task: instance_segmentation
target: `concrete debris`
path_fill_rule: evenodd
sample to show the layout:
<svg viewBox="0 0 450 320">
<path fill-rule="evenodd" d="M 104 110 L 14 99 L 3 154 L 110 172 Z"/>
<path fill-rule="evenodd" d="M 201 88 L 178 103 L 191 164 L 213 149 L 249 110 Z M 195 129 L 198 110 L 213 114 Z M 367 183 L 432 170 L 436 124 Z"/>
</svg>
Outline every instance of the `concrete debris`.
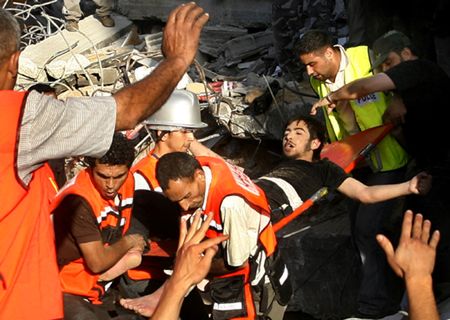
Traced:
<svg viewBox="0 0 450 320">
<path fill-rule="evenodd" d="M 272 45 L 273 40 L 272 38 L 273 36 L 271 31 L 264 31 L 253 34 L 250 34 L 238 37 L 231 40 L 225 43 L 224 54 L 227 66 L 230 65 L 236 64 L 244 59 L 255 55 L 260 53 L 264 53 L 266 49 Z"/>
<path fill-rule="evenodd" d="M 79 22 L 80 32 L 69 32 L 63 30 L 52 36 L 36 44 L 28 46 L 22 51 L 20 66 L 23 65 L 22 60 L 26 58 L 32 61 L 36 64 L 39 69 L 44 69 L 48 63 L 55 59 L 54 54 L 57 52 L 63 52 L 58 56 L 58 60 L 66 61 L 71 58 L 73 54 L 86 54 L 108 45 L 112 42 L 122 37 L 130 31 L 133 23 L 126 17 L 118 15 L 114 15 L 114 19 L 116 23 L 116 28 L 109 28 L 103 27 L 99 21 L 92 16 L 89 16 Z M 27 82 L 30 80 L 19 77 L 18 81 L 19 85 L 23 82 Z M 39 79 L 31 78 L 36 81 Z M 69 46 L 71 50 L 67 50 Z"/>
<path fill-rule="evenodd" d="M 199 51 L 209 55 L 217 59 L 223 51 L 224 43 L 232 39 L 237 37 L 246 35 L 248 33 L 247 29 L 239 28 L 231 26 L 221 25 L 215 26 L 206 26 L 203 30 L 201 36 L 200 42 Z"/>
<path fill-rule="evenodd" d="M 224 1 L 218 0 L 197 0 L 196 3 L 204 9 L 210 16 L 209 25 L 227 25 L 240 26 L 247 28 L 270 24 L 272 8 L 272 0 L 228 0 Z M 166 21 L 168 13 L 174 8 L 180 4 L 180 0 L 155 0 L 151 1 L 145 0 L 121 0 L 116 2 L 116 9 L 117 11 L 133 20 L 155 20 Z"/>
<path fill-rule="evenodd" d="M 158 32 L 158 33 L 146 35 L 145 38 L 145 40 L 147 51 L 151 52 L 154 51 L 161 51 L 162 37 L 162 32 Z"/>
</svg>

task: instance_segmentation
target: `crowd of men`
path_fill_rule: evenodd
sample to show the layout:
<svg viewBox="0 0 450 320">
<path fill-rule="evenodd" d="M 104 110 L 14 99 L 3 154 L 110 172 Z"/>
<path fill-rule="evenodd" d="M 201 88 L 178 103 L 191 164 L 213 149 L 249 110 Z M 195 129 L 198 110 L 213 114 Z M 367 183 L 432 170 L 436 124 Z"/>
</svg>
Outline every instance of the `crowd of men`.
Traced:
<svg viewBox="0 0 450 320">
<path fill-rule="evenodd" d="M 290 319 L 286 309 L 295 293 L 305 289 L 295 261 L 304 254 L 295 244 L 298 234 L 286 239 L 275 227 L 279 221 L 290 214 L 322 187 L 327 187 L 334 195 L 299 218 L 314 229 L 314 221 L 343 214 L 352 216 L 352 233 L 361 263 L 361 278 L 355 312 L 344 316 L 368 319 L 378 319 L 399 312 L 405 287 L 410 319 L 438 319 L 446 316 L 450 296 L 449 203 L 450 162 L 448 145 L 445 141 L 443 110 L 450 102 L 445 98 L 450 79 L 435 63 L 418 58 L 411 40 L 399 31 L 391 31 L 376 40 L 371 50 L 366 46 L 346 48 L 335 44 L 325 31 L 309 30 L 294 45 L 295 54 L 304 65 L 319 99 L 311 108 L 311 115 L 296 116 L 286 123 L 282 142 L 283 160 L 267 174 L 253 181 L 242 171 L 196 141 L 192 131 L 207 126 L 201 120 L 196 94 L 174 88 L 194 59 L 201 31 L 209 18 L 202 8 L 191 2 L 177 7 L 169 15 L 164 32 L 162 50 L 165 58 L 149 76 L 106 97 L 69 98 L 65 101 L 35 91 L 13 91 L 18 72 L 20 29 L 18 22 L 8 11 L 0 8 L 0 105 L 2 109 L 0 147 L 0 188 L 4 201 L 0 211 L 0 319 L 144 319 Z M 323 145 L 386 123 L 393 122 L 398 128 L 383 139 L 370 154 L 365 164 L 350 175 L 337 165 L 320 157 Z M 83 155 L 88 166 L 58 190 L 49 160 Z M 136 163 L 133 145 L 120 131 L 133 128 L 142 121 L 148 126 L 155 144 L 150 153 Z M 174 261 L 148 256 L 150 241 L 179 241 Z M 323 113 L 324 124 L 314 116 L 318 111 Z M 353 199 L 358 206 L 349 207 L 346 199 Z M 405 279 L 400 283 L 390 273 Z M 404 220 L 396 229 L 395 220 Z M 344 317 L 336 310 L 336 319 Z"/>
</svg>

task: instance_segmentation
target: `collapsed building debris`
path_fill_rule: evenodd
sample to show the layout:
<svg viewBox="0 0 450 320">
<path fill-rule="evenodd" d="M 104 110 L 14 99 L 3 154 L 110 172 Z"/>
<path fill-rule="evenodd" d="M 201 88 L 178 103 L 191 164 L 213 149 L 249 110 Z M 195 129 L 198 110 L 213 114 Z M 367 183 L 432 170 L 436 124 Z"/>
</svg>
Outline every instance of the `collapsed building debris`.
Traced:
<svg viewBox="0 0 450 320">
<path fill-rule="evenodd" d="M 233 138 L 254 140 L 257 144 L 253 152 L 257 150 L 261 140 L 279 140 L 282 135 L 281 129 L 288 117 L 299 112 L 307 112 L 310 103 L 287 89 L 299 84 L 286 83 L 276 75 L 276 62 L 273 56 L 272 32 L 266 25 L 260 24 L 259 28 L 248 29 L 229 25 L 207 25 L 202 33 L 196 65 L 180 81 L 178 88 L 190 90 L 197 94 L 203 107 L 202 115 L 207 119 L 210 126 L 196 135 L 211 147 L 227 135 Z M 20 75 L 16 85 L 20 89 L 26 89 L 37 82 L 49 83 L 57 89 L 58 99 L 65 99 L 70 96 L 97 95 L 111 94 L 122 87 L 139 80 L 150 73 L 162 58 L 161 48 L 162 38 L 161 25 L 152 27 L 152 33 L 140 33 L 135 24 L 126 17 L 115 14 L 116 28 L 105 28 L 92 15 L 80 20 L 80 32 L 70 33 L 63 29 L 60 20 L 55 33 L 47 33 L 43 40 L 31 45 L 25 43 L 20 62 Z M 145 150 L 149 141 L 137 141 L 138 151 Z M 142 139 L 149 136 L 145 133 L 135 135 L 135 139 Z M 48 18 L 47 13 L 42 8 L 42 14 Z"/>
</svg>

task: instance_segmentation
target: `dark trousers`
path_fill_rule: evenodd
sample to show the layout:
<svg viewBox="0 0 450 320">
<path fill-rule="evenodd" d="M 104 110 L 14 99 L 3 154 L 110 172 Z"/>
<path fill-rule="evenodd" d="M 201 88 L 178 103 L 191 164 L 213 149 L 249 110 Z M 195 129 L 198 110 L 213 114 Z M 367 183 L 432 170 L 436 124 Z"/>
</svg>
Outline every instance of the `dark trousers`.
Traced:
<svg viewBox="0 0 450 320">
<path fill-rule="evenodd" d="M 398 242 L 404 206 L 404 198 L 398 198 L 387 201 L 374 204 L 360 204 L 356 212 L 353 225 L 353 235 L 355 242 L 360 254 L 362 265 L 362 277 L 358 297 L 359 312 L 363 314 L 376 317 L 393 313 L 399 310 L 399 306 L 404 289 L 401 280 L 393 272 L 387 262 L 384 252 L 378 244 L 376 240 L 376 235 L 380 233 L 386 235 L 395 244 Z M 405 178 L 405 171 L 400 169 L 388 172 L 376 173 L 365 173 L 362 178 L 356 177 L 368 185 L 389 184 L 403 182 Z"/>
</svg>

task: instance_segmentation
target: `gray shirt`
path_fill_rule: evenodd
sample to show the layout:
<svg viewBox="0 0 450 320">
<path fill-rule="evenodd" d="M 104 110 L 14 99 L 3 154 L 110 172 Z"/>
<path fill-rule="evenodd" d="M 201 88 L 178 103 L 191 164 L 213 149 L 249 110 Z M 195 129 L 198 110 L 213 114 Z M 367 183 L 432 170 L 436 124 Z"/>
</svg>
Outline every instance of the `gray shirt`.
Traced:
<svg viewBox="0 0 450 320">
<path fill-rule="evenodd" d="M 19 177 L 28 185 L 32 172 L 38 168 L 47 160 L 81 155 L 97 157 L 101 157 L 109 149 L 115 128 L 116 116 L 116 104 L 113 97 L 91 97 L 69 98 L 65 101 L 58 100 L 48 96 L 32 91 L 28 96 L 25 104 L 20 131 L 17 164 Z"/>
</svg>

